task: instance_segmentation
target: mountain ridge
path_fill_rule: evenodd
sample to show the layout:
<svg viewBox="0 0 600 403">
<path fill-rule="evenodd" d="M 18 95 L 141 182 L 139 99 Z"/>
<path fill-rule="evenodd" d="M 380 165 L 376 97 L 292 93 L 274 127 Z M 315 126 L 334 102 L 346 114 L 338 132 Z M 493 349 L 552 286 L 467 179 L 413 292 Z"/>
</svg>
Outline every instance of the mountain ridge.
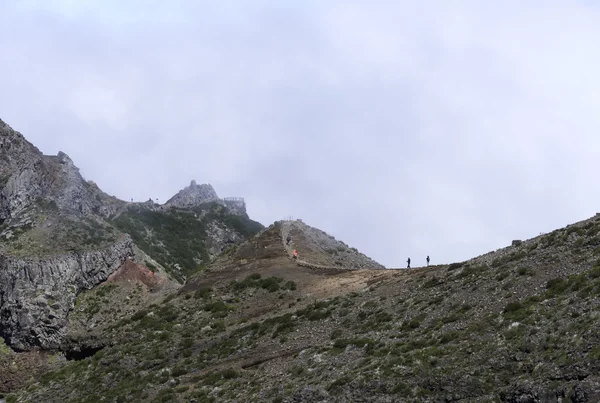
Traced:
<svg viewBox="0 0 600 403">
<path fill-rule="evenodd" d="M 61 151 L 55 156 L 45 155 L 20 133 L 0 119 L 0 277 L 0 335 L 14 348 L 20 350 L 61 348 L 66 335 L 67 317 L 74 307 L 75 299 L 82 291 L 91 289 L 103 283 L 130 259 L 141 257 L 141 266 L 136 269 L 140 274 L 149 268 L 170 285 L 155 287 L 151 292 L 160 294 L 172 288 L 170 284 L 184 281 L 188 274 L 207 265 L 225 245 L 242 241 L 263 227 L 250 219 L 245 212 L 220 201 L 216 204 L 199 200 L 182 208 L 126 202 L 103 192 L 94 182 L 85 180 L 70 157 Z M 184 226 L 188 231 L 177 234 L 172 229 Z M 166 233 L 161 226 L 166 223 L 172 227 Z M 143 221 L 148 216 L 153 218 L 149 221 Z"/>
</svg>

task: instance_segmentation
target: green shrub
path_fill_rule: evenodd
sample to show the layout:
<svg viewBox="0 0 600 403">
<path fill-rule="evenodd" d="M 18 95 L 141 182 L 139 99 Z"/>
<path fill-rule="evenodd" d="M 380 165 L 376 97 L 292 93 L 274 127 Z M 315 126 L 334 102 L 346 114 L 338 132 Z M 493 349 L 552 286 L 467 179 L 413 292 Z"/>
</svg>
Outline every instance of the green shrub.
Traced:
<svg viewBox="0 0 600 403">
<path fill-rule="evenodd" d="M 343 332 L 342 329 L 338 329 L 340 328 L 336 329 L 335 329 L 331 332 L 330 337 L 333 341 L 334 340 L 338 338 L 342 335 Z"/>
<path fill-rule="evenodd" d="M 282 288 L 285 290 L 296 290 L 297 288 L 297 287 L 296 283 L 292 281 L 287 281 Z"/>
<path fill-rule="evenodd" d="M 426 288 L 432 288 L 443 283 L 440 279 L 436 277 L 432 277 L 426 282 L 422 285 Z"/>
<path fill-rule="evenodd" d="M 455 331 L 451 331 L 453 332 L 448 332 L 443 334 L 440 339 L 440 343 L 442 344 L 446 344 L 457 339 L 459 337 L 459 333 Z"/>
<path fill-rule="evenodd" d="M 412 329 L 416 329 L 420 327 L 421 323 L 419 320 L 415 319 L 405 323 L 402 327 L 403 330 Z"/>
<path fill-rule="evenodd" d="M 600 266 L 596 265 L 598 266 L 594 266 L 588 273 L 588 276 L 593 279 L 600 278 Z"/>
<path fill-rule="evenodd" d="M 177 367 L 172 370 L 171 375 L 175 378 L 186 374 L 189 372 L 185 367 L 181 366 L 179 367 Z"/>
<path fill-rule="evenodd" d="M 244 280 L 240 282 L 233 281 L 232 286 L 235 291 L 242 291 L 248 288 L 261 288 L 265 289 L 270 292 L 276 292 L 281 288 L 279 283 L 283 282 L 283 279 L 278 277 L 270 277 L 265 279 L 261 279 L 261 274 L 252 274 Z M 285 283 L 287 287 L 295 287 L 295 283 L 291 282 L 287 282 L 290 284 Z"/>
<path fill-rule="evenodd" d="M 239 378 L 239 373 L 235 370 L 232 368 L 230 368 L 225 370 L 221 373 L 223 378 L 228 380 L 237 378 L 238 376 Z"/>
<path fill-rule="evenodd" d="M 559 295 L 566 291 L 567 290 L 569 285 L 567 281 L 563 278 L 554 278 L 552 279 L 547 281 L 546 288 L 549 295 Z"/>
<path fill-rule="evenodd" d="M 460 262 L 456 263 L 453 263 L 448 266 L 448 271 L 452 271 L 460 268 L 464 266 L 465 262 Z"/>
<path fill-rule="evenodd" d="M 503 311 L 504 313 L 508 313 L 517 311 L 523 308 L 520 302 L 512 302 L 508 304 L 507 304 Z"/>
<path fill-rule="evenodd" d="M 300 377 L 304 374 L 306 373 L 306 368 L 302 366 L 298 365 L 296 366 L 295 366 L 291 369 L 291 373 L 293 377 Z"/>
<path fill-rule="evenodd" d="M 213 291 L 212 288 L 208 287 L 210 288 L 201 288 L 196 291 L 195 290 L 194 297 L 196 299 L 209 299 Z"/>
<path fill-rule="evenodd" d="M 334 347 L 337 348 L 342 348 L 342 349 L 349 345 L 353 345 L 357 347 L 361 347 L 361 348 L 369 344 L 373 345 L 373 344 L 377 343 L 374 340 L 370 339 L 337 339 L 334 343 Z"/>
<path fill-rule="evenodd" d="M 204 311 L 211 312 L 214 316 L 219 317 L 223 317 L 227 316 L 229 312 L 235 310 L 235 307 L 226 304 L 222 301 L 216 301 L 207 304 L 203 307 Z"/>
<path fill-rule="evenodd" d="M 261 288 L 268 290 L 270 292 L 275 292 L 279 290 L 280 288 L 280 283 L 284 280 L 281 278 L 275 277 L 271 277 L 261 281 L 261 285 L 260 283 Z"/>
<path fill-rule="evenodd" d="M 532 299 L 526 299 L 522 301 L 508 303 L 505 307 L 503 311 L 503 315 L 505 319 L 517 321 L 521 321 L 528 317 L 531 313 L 530 309 L 534 303 Z"/>
<path fill-rule="evenodd" d="M 329 310 L 320 309 L 312 311 L 308 315 L 308 319 L 311 321 L 321 320 L 326 318 L 330 316 L 331 315 L 331 311 Z"/>
<path fill-rule="evenodd" d="M 352 379 L 349 375 L 345 375 L 337 379 L 326 388 L 330 391 L 334 391 L 334 390 L 343 386 L 351 382 Z"/>
<path fill-rule="evenodd" d="M 468 277 L 472 276 L 476 276 L 486 271 L 486 268 L 483 266 L 467 266 L 462 269 L 462 272 L 456 275 L 456 279 L 459 279 Z"/>
</svg>

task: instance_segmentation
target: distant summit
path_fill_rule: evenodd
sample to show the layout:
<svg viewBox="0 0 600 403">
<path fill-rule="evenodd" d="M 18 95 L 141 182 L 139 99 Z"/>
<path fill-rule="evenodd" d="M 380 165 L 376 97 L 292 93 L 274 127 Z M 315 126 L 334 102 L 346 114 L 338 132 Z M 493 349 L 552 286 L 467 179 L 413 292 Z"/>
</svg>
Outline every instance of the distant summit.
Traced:
<svg viewBox="0 0 600 403">
<path fill-rule="evenodd" d="M 207 203 L 215 202 L 226 206 L 231 212 L 239 214 L 246 214 L 246 207 L 244 199 L 237 197 L 219 198 L 215 190 L 211 184 L 202 184 L 198 185 L 196 181 L 192 180 L 189 186 L 183 189 L 165 203 L 165 207 L 189 208 L 201 205 Z"/>
<path fill-rule="evenodd" d="M 208 202 L 216 202 L 221 201 L 211 184 L 204 184 L 198 185 L 195 180 L 192 180 L 189 186 L 183 189 L 165 203 L 166 206 L 184 208 L 196 206 Z"/>
</svg>

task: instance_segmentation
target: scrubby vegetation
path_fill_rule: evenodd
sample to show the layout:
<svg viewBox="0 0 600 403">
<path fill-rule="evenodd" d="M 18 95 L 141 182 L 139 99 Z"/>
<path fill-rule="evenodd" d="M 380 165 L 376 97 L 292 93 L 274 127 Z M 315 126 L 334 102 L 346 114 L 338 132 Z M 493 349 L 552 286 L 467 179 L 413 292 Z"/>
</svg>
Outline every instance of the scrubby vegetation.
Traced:
<svg viewBox="0 0 600 403">
<path fill-rule="evenodd" d="M 216 203 L 209 203 L 189 209 L 181 209 L 173 208 L 166 210 L 158 210 L 142 206 L 130 207 L 112 222 L 122 231 L 130 234 L 136 245 L 153 258 L 177 279 L 182 280 L 201 267 L 210 264 L 211 257 L 207 243 L 209 238 L 210 225 L 216 223 L 237 234 L 243 239 L 251 237 L 262 229 L 262 225 L 249 219 L 246 215 L 242 216 L 232 214 L 220 205 Z"/>
</svg>

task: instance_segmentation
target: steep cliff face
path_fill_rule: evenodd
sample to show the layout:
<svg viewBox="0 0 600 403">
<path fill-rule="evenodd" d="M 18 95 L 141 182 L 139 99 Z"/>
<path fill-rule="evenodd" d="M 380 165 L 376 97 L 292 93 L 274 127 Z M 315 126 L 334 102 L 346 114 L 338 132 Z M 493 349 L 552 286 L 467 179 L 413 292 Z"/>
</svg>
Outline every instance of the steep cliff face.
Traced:
<svg viewBox="0 0 600 403">
<path fill-rule="evenodd" d="M 68 254 L 60 256 L 39 258 L 15 258 L 7 256 L 0 256 L 0 336 L 4 337 L 10 345 L 17 349 L 25 350 L 37 347 L 49 349 L 59 347 L 66 332 L 65 325 L 68 312 L 73 308 L 76 295 L 83 290 L 91 288 L 104 281 L 121 266 L 127 256 L 133 256 L 133 243 L 129 237 L 125 236 L 112 246 L 103 250 Z"/>
<path fill-rule="evenodd" d="M 61 152 L 56 156 L 45 156 L 19 133 L 0 120 L 0 222 L 9 222 L 24 212 L 33 205 L 39 204 L 40 200 L 53 203 L 64 212 L 87 215 L 96 214 L 103 217 L 107 217 L 115 213 L 125 203 L 105 194 L 96 186 L 92 183 L 84 180 L 70 158 L 65 153 Z"/>
</svg>

